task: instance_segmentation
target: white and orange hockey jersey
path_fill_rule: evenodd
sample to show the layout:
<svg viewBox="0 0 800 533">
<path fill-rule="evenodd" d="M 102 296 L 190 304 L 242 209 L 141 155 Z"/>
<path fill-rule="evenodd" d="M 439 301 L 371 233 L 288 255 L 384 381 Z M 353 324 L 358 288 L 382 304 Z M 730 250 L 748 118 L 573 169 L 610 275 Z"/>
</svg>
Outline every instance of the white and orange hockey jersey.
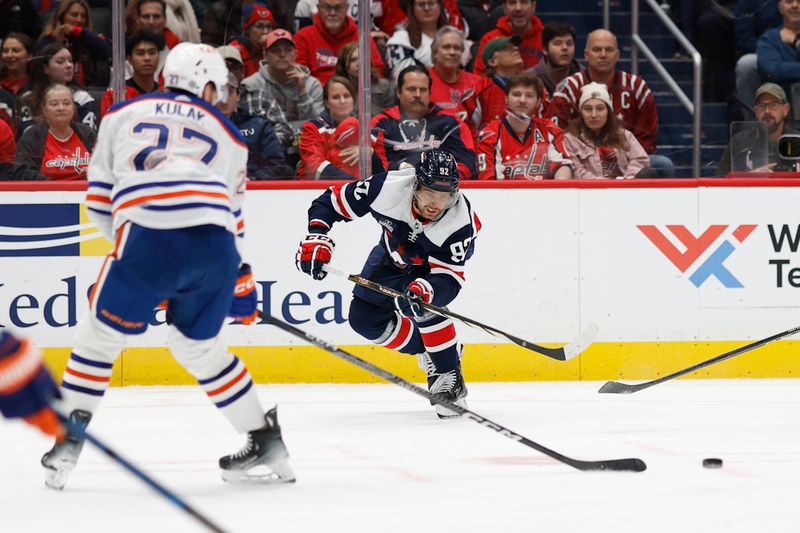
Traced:
<svg viewBox="0 0 800 533">
<path fill-rule="evenodd" d="M 243 236 L 244 227 L 241 210 L 246 178 L 247 146 L 238 129 L 212 105 L 193 96 L 175 93 L 153 93 L 123 102 L 111 108 L 101 124 L 96 145 L 88 170 L 87 205 L 90 219 L 99 227 L 104 235 L 112 241 L 117 229 L 127 221 L 152 229 L 176 229 L 210 224 L 224 227 L 239 237 Z"/>
</svg>

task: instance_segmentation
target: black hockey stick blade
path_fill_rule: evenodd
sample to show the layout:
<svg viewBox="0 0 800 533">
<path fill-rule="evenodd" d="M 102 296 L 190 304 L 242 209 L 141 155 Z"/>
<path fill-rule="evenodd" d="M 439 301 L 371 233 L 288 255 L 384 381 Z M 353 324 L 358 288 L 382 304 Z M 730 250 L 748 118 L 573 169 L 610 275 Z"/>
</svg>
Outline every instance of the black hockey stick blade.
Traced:
<svg viewBox="0 0 800 533">
<path fill-rule="evenodd" d="M 427 310 L 442 316 L 457 320 L 467 325 L 484 331 L 494 336 L 504 338 L 522 347 L 553 359 L 560 361 L 567 361 L 579 355 L 589 347 L 598 334 L 598 328 L 594 323 L 590 323 L 576 340 L 558 348 L 548 348 L 479 322 L 444 308 L 420 301 L 421 306 Z M 402 293 L 358 275 L 349 274 L 335 268 L 328 264 L 323 267 L 328 272 L 347 279 L 357 284 L 389 297 L 394 298 L 402 295 Z"/>
<path fill-rule="evenodd" d="M 84 437 L 104 454 L 143 482 L 176 506 L 196 520 L 208 530 L 217 533 L 226 533 L 226 531 L 174 492 L 157 481 L 144 471 L 126 459 L 111 447 L 79 425 L 72 422 L 60 412 L 56 414 L 72 434 Z"/>
<path fill-rule="evenodd" d="M 629 384 L 613 381 L 606 382 L 597 392 L 601 393 L 624 394 L 630 394 L 682 376 L 764 346 L 778 340 L 792 335 L 800 331 L 800 326 L 798 326 L 773 335 L 736 349 L 730 351 L 710 359 L 687 368 L 657 379 L 637 384 Z"/>
<path fill-rule="evenodd" d="M 268 323 L 275 326 L 383 379 L 458 413 L 463 416 L 512 440 L 519 442 L 528 447 L 536 450 L 560 462 L 582 471 L 625 471 L 640 472 L 646 470 L 646 464 L 641 460 L 637 458 L 609 460 L 587 461 L 574 459 L 552 450 L 517 433 L 468 409 L 451 402 L 443 395 L 433 394 L 419 386 L 350 353 L 297 327 L 259 311 L 259 317 Z"/>
</svg>

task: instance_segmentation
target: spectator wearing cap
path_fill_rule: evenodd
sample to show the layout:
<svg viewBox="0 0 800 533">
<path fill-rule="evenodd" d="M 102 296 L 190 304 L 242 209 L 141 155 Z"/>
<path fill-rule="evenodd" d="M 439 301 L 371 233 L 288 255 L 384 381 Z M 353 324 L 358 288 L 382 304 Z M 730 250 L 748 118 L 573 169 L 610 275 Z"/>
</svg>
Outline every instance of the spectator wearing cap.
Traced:
<svg viewBox="0 0 800 533">
<path fill-rule="evenodd" d="M 654 172 L 650 167 L 648 155 L 632 133 L 624 128 L 614 113 L 611 98 L 605 85 L 596 82 L 592 82 L 582 87 L 579 103 L 580 114 L 570 122 L 565 139 L 565 145 L 573 164 L 573 179 L 629 179 L 637 177 L 656 177 Z"/>
<path fill-rule="evenodd" d="M 264 44 L 267 34 L 274 29 L 274 19 L 270 10 L 260 3 L 255 3 L 243 7 L 243 21 L 242 25 L 244 33 L 230 41 L 229 45 L 236 47 L 239 51 L 244 68 L 244 77 L 250 76 L 258 71 L 263 55 Z"/>
<path fill-rule="evenodd" d="M 504 0 L 503 7 L 505 15 L 499 19 L 497 27 L 484 35 L 480 42 L 474 69 L 475 73 L 481 75 L 485 74 L 485 65 L 482 52 L 487 43 L 498 37 L 510 37 L 514 35 L 519 36 L 521 40 L 519 46 L 525 69 L 533 68 L 541 59 L 543 54 L 542 41 L 542 35 L 543 25 L 540 19 L 535 15 L 536 0 Z"/>
<path fill-rule="evenodd" d="M 245 139 L 248 147 L 248 155 L 247 168 L 248 178 L 252 180 L 266 180 L 289 179 L 294 178 L 294 171 L 286 163 L 283 148 L 270 122 L 263 118 L 237 112 L 240 93 L 240 85 L 234 74 L 229 72 L 227 85 L 228 91 L 228 100 L 217 103 L 217 108 L 236 125 Z"/>
<path fill-rule="evenodd" d="M 487 69 L 484 77 L 487 81 L 479 92 L 478 99 L 481 111 L 479 130 L 484 128 L 489 123 L 500 119 L 506 115 L 506 85 L 509 79 L 523 71 L 524 62 L 519 51 L 520 37 L 515 35 L 510 37 L 498 37 L 488 42 L 482 52 L 482 57 Z"/>
<path fill-rule="evenodd" d="M 533 69 L 537 74 L 542 82 L 547 93 L 548 98 L 552 97 L 556 87 L 560 82 L 569 76 L 584 71 L 582 67 L 575 57 L 576 39 L 576 31 L 572 24 L 562 21 L 546 23 L 542 32 L 542 38 L 544 57 Z"/>
<path fill-rule="evenodd" d="M 325 83 L 333 74 L 341 50 L 347 43 L 358 40 L 358 27 L 353 19 L 347 14 L 348 0 L 318 0 L 318 12 L 314 17 L 313 25 L 300 29 L 295 36 L 297 63 L 306 66 L 309 70 L 311 75 L 319 80 L 321 84 Z M 382 57 L 374 41 L 371 38 L 371 60 L 381 72 L 385 67 Z"/>
<path fill-rule="evenodd" d="M 391 83 L 396 84 L 399 72 L 411 65 L 415 64 L 430 68 L 433 64 L 431 49 L 436 32 L 449 23 L 444 0 L 407 0 L 407 22 L 405 27 L 396 30 L 386 43 L 386 62 L 389 69 L 389 78 Z M 465 67 L 471 59 L 470 50 L 471 42 L 467 42 L 461 57 L 460 64 Z"/>
<path fill-rule="evenodd" d="M 764 142 L 763 134 L 764 128 L 759 127 L 739 132 L 731 140 L 722 156 L 717 172 L 717 176 L 727 176 L 731 171 L 733 160 L 744 162 L 749 165 L 748 170 L 761 172 L 768 171 L 794 171 L 795 167 L 792 161 L 785 160 L 779 156 L 777 146 L 781 136 L 788 133 L 800 133 L 789 119 L 791 111 L 784 89 L 779 85 L 770 82 L 762 85 L 757 89 L 754 110 L 758 122 L 766 126 L 768 157 L 769 164 L 767 168 L 753 168 L 752 161 L 759 159 L 758 151 L 762 151 Z"/>
<path fill-rule="evenodd" d="M 218 0 L 210 5 L 205 11 L 202 17 L 201 36 L 202 42 L 218 47 L 226 43 L 233 37 L 243 34 L 243 11 L 249 6 L 257 2 L 266 6 L 272 13 L 274 20 L 274 26 L 278 28 L 289 29 L 295 28 L 294 21 L 294 13 L 297 0 Z"/>
<path fill-rule="evenodd" d="M 305 121 L 315 118 L 324 110 L 322 88 L 318 79 L 310 75 L 308 67 L 296 63 L 296 51 L 293 37 L 287 30 L 277 29 L 267 35 L 265 43 L 265 60 L 261 64 L 258 72 L 244 79 L 242 83 L 243 93 L 240 108 L 248 114 L 261 116 L 272 122 L 281 141 L 286 148 L 294 145 L 296 136 Z M 277 114 L 282 114 L 283 118 L 279 119 Z"/>
<path fill-rule="evenodd" d="M 229 72 L 234 74 L 240 84 L 244 78 L 244 65 L 240 50 L 232 45 L 226 45 L 217 47 L 217 50 L 225 61 L 227 67 Z"/>
<path fill-rule="evenodd" d="M 582 87 L 594 81 L 606 85 L 613 103 L 612 107 L 625 128 L 631 132 L 650 156 L 651 166 L 659 171 L 659 177 L 666 178 L 674 177 L 674 165 L 667 156 L 655 153 L 657 148 L 658 116 L 654 97 L 645 80 L 641 77 L 616 68 L 620 55 L 616 36 L 607 30 L 599 29 L 589 33 L 584 54 L 587 64 L 587 70 L 567 77 L 557 87 L 546 114 L 562 128 L 579 115 L 579 101 Z"/>
<path fill-rule="evenodd" d="M 147 31 L 163 37 L 165 45 L 159 52 L 159 60 L 154 75 L 159 85 L 163 87 L 163 80 L 161 73 L 167 55 L 171 49 L 181 42 L 180 37 L 166 27 L 167 19 L 166 0 L 133 0 L 126 9 L 126 34 L 129 35 L 137 31 Z M 132 66 L 126 62 L 126 78 L 130 78 L 133 74 Z"/>
<path fill-rule="evenodd" d="M 160 51 L 165 47 L 163 36 L 144 30 L 134 33 L 126 39 L 126 60 L 131 66 L 133 74 L 125 82 L 125 97 L 121 100 L 127 100 L 146 93 L 156 92 L 160 89 L 158 84 L 154 79 L 154 73 L 158 64 Z M 109 88 L 102 96 L 100 107 L 100 114 L 102 118 L 113 104 L 114 96 L 113 89 Z"/>
</svg>

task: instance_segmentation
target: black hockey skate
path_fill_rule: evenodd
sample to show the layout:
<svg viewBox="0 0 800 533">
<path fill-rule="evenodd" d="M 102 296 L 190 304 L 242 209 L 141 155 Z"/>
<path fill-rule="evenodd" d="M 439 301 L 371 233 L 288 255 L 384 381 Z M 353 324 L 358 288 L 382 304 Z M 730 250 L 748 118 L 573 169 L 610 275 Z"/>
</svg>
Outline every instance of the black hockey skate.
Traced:
<svg viewBox="0 0 800 533">
<path fill-rule="evenodd" d="M 433 394 L 438 394 L 444 396 L 448 401 L 466 409 L 467 405 L 465 399 L 468 392 L 464 382 L 460 364 L 455 369 L 441 374 L 433 373 L 428 375 L 428 389 Z M 440 419 L 457 418 L 460 414 L 440 404 L 430 401 Z"/>
<path fill-rule="evenodd" d="M 60 442 L 56 442 L 52 449 L 43 455 L 41 462 L 46 471 L 45 483 L 50 489 L 63 490 L 71 471 L 76 465 L 85 442 L 84 430 L 92 418 L 92 413 L 77 409 L 70 413 L 66 437 Z"/>
<path fill-rule="evenodd" d="M 265 413 L 265 419 L 267 424 L 265 428 L 248 432 L 247 437 L 247 444 L 237 453 L 220 458 L 219 465 L 222 470 L 222 477 L 224 481 L 235 484 L 278 483 L 294 482 L 296 478 L 288 462 L 289 455 L 281 436 L 281 429 L 277 420 L 277 406 Z"/>
</svg>

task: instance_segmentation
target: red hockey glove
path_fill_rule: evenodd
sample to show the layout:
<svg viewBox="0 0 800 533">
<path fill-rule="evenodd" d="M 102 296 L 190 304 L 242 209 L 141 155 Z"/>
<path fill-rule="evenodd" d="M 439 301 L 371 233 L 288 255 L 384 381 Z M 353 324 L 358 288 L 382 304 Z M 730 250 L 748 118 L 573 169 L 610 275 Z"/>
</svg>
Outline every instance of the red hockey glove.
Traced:
<svg viewBox="0 0 800 533">
<path fill-rule="evenodd" d="M 309 275 L 316 280 L 322 280 L 327 276 L 327 272 L 323 270 L 323 266 L 331 261 L 332 256 L 335 245 L 334 241 L 326 235 L 322 234 L 308 234 L 301 242 L 295 260 L 297 269 Z"/>
<path fill-rule="evenodd" d="M 239 270 L 234 290 L 234 295 L 228 316 L 244 324 L 249 325 L 253 323 L 258 316 L 257 307 L 257 294 L 255 288 L 255 281 L 253 277 L 251 268 L 249 264 L 242 264 Z"/>
<path fill-rule="evenodd" d="M 427 280 L 423 278 L 417 278 L 408 285 L 403 295 L 395 298 L 395 305 L 400 313 L 406 316 L 421 319 L 425 316 L 426 311 L 420 304 L 420 302 L 431 303 L 434 292 L 433 288 Z"/>
<path fill-rule="evenodd" d="M 21 417 L 27 422 L 39 428 L 46 433 L 60 439 L 64 434 L 64 430 L 50 404 L 53 399 L 61 396 L 49 373 L 42 363 L 41 353 L 27 340 L 18 340 L 8 332 L 0 331 L 0 412 L 7 418 Z"/>
</svg>

